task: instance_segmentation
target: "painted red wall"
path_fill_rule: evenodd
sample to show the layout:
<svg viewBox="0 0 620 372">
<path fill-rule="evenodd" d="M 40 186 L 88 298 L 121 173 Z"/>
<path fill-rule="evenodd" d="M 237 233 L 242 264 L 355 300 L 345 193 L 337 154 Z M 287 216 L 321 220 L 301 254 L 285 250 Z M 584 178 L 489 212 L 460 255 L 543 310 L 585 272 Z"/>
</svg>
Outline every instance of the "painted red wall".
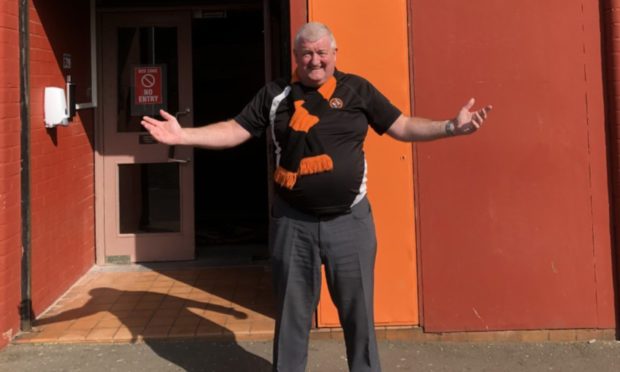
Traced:
<svg viewBox="0 0 620 372">
<path fill-rule="evenodd" d="M 34 0 L 30 12 L 31 125 L 32 239 L 32 288 L 33 306 L 36 316 L 49 306 L 94 264 L 94 194 L 93 123 L 92 110 L 80 111 L 69 126 L 45 129 L 43 118 L 43 96 L 45 86 L 64 87 L 64 75 L 62 69 L 62 55 L 69 52 L 72 56 L 72 73 L 74 82 L 78 85 L 79 96 L 84 96 L 85 89 L 90 83 L 89 70 L 90 66 L 89 13 L 87 1 L 73 0 L 65 2 L 61 8 L 54 2 L 43 0 Z M 71 9 L 71 21 L 67 22 L 66 9 Z"/>
<path fill-rule="evenodd" d="M 19 319 L 18 308 L 20 300 L 20 262 L 21 258 L 20 199 L 20 113 L 19 96 L 20 92 L 19 75 L 19 48 L 18 1 L 0 0 L 0 123 L 0 191 L 0 348 L 4 347 L 19 329 Z"/>
<path fill-rule="evenodd" d="M 417 190 L 423 326 L 428 331 L 587 328 L 611 328 L 615 326 L 606 151 L 600 40 L 600 14 L 597 1 L 551 0 L 523 0 L 507 2 L 484 0 L 469 2 L 458 0 L 410 0 L 414 103 L 414 112 L 423 117 L 450 118 L 471 95 L 481 103 L 493 103 L 496 109 L 482 131 L 471 137 L 415 145 Z"/>
</svg>

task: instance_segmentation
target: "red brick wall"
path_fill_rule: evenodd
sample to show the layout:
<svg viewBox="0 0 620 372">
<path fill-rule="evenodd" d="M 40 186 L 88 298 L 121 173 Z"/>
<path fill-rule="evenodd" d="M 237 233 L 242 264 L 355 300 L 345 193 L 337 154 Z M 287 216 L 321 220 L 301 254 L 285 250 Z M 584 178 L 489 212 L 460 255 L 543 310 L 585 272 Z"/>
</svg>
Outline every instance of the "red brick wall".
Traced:
<svg viewBox="0 0 620 372">
<path fill-rule="evenodd" d="M 6 345 L 10 338 L 15 334 L 19 327 L 18 307 L 20 300 L 20 260 L 21 256 L 20 203 L 20 128 L 19 105 L 19 46 L 18 23 L 18 1 L 0 0 L 0 160 L 0 348 Z"/>
<path fill-rule="evenodd" d="M 601 15 L 598 1 L 564 0 L 463 1 L 459 0 L 410 0 L 414 81 L 414 112 L 421 116 L 450 118 L 473 95 L 480 104 L 493 103 L 494 110 L 486 126 L 474 136 L 416 145 L 421 282 L 423 298 L 423 324 L 426 330 L 436 331 L 587 328 L 612 328 L 616 326 L 614 297 L 613 256 L 610 234 L 609 195 L 601 46 Z"/>
<path fill-rule="evenodd" d="M 34 0 L 30 12 L 31 123 L 32 241 L 32 292 L 34 313 L 38 315 L 74 283 L 94 262 L 94 172 L 93 149 L 93 119 L 91 110 L 80 111 L 69 126 L 45 129 L 43 118 L 43 102 L 44 86 L 64 87 L 65 82 L 62 67 L 62 53 L 70 53 L 73 58 L 73 71 L 87 71 L 90 65 L 89 56 L 88 2 L 77 0 L 63 2 L 63 7 L 58 7 L 56 2 L 45 0 Z M 89 77 L 79 73 L 74 78 L 79 90 L 90 84 Z M 66 9 L 71 9 L 71 22 L 67 21 Z"/>
</svg>

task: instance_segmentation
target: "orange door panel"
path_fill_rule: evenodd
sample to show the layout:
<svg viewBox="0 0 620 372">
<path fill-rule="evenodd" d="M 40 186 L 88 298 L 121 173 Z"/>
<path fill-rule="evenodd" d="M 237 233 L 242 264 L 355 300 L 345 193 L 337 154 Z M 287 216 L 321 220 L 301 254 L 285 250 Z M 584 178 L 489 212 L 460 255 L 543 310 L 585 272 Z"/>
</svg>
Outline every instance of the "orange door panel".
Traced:
<svg viewBox="0 0 620 372">
<path fill-rule="evenodd" d="M 377 230 L 378 250 L 375 274 L 375 322 L 381 325 L 409 325 L 418 324 L 418 308 L 414 212 L 412 156 L 411 145 L 394 141 L 386 136 L 380 137 L 370 130 L 365 148 L 368 165 L 368 186 Z M 370 81 L 406 114 L 410 111 L 407 23 L 407 6 L 405 1 L 378 2 L 369 0 L 310 0 L 308 4 L 309 20 L 326 23 L 334 32 L 338 45 L 337 67 L 342 71 L 361 75 Z M 339 326 L 338 318 L 324 280 L 318 311 L 318 326 Z"/>
</svg>

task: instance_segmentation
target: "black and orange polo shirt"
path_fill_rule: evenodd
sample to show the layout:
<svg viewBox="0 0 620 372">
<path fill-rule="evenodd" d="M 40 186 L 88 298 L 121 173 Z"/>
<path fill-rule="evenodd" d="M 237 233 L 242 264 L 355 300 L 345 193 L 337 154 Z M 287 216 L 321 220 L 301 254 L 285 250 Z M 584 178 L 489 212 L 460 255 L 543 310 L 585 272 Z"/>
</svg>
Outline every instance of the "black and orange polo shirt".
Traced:
<svg viewBox="0 0 620 372">
<path fill-rule="evenodd" d="M 351 208 L 366 195 L 367 166 L 363 149 L 363 143 L 366 137 L 369 125 L 380 135 L 386 132 L 401 114 L 400 110 L 396 107 L 368 81 L 361 77 L 336 71 L 334 75 L 337 82 L 336 89 L 329 102 L 330 109 L 321 117 L 321 121 L 314 129 L 326 152 L 333 159 L 333 170 L 304 176 L 299 178 L 291 190 L 276 185 L 276 191 L 279 196 L 296 209 L 317 216 L 325 216 L 349 213 Z M 293 109 L 289 83 L 283 79 L 266 84 L 234 119 L 255 137 L 261 136 L 268 129 L 274 138 L 276 168 L 280 160 L 281 149 L 287 145 L 288 127 Z M 314 88 L 303 87 L 305 98 L 320 93 Z"/>
</svg>

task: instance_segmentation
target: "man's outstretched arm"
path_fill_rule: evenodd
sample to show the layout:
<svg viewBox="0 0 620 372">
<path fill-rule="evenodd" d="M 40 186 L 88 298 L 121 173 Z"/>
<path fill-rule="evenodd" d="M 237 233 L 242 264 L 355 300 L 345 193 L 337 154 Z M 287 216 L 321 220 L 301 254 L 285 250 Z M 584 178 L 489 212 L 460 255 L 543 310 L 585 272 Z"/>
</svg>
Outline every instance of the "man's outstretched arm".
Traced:
<svg viewBox="0 0 620 372">
<path fill-rule="evenodd" d="M 180 145 L 193 146 L 211 149 L 224 149 L 236 146 L 246 141 L 251 138 L 251 134 L 236 121 L 232 119 L 200 127 L 182 128 L 174 116 L 165 111 L 160 110 L 160 114 L 164 120 L 158 120 L 147 116 L 143 117 L 141 123 L 158 142 L 170 145 Z"/>
<path fill-rule="evenodd" d="M 451 136 L 469 134 L 473 133 L 479 129 L 488 116 L 493 107 L 489 105 L 476 111 L 470 111 L 476 101 L 472 97 L 460 110 L 455 119 L 441 121 L 437 121 L 416 117 L 409 117 L 402 115 L 393 123 L 387 131 L 387 134 L 396 139 L 404 142 L 423 141 L 428 141 Z"/>
</svg>

